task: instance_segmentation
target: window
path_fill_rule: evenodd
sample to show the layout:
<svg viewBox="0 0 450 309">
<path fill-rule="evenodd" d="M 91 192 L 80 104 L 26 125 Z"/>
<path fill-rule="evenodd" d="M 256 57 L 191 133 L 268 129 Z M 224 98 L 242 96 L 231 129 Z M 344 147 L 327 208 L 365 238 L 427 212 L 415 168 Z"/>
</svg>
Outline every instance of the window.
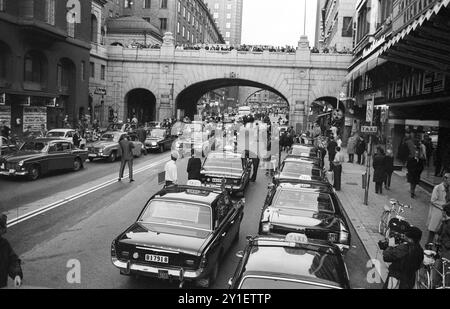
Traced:
<svg viewBox="0 0 450 309">
<path fill-rule="evenodd" d="M 133 4 L 133 1 L 131 0 L 125 0 L 124 3 L 124 7 L 127 8 L 131 8 Z"/>
<path fill-rule="evenodd" d="M 86 65 L 85 61 L 82 61 L 81 64 L 81 73 L 80 71 L 81 76 L 81 80 L 84 81 L 85 79 L 85 73 Z"/>
<path fill-rule="evenodd" d="M 2 12 L 6 11 L 6 0 L 0 0 L 0 12 Z"/>
<path fill-rule="evenodd" d="M 180 24 L 178 21 L 177 26 L 177 32 L 179 35 L 180 31 Z"/>
<path fill-rule="evenodd" d="M 178 13 L 181 13 L 181 0 L 178 1 L 177 9 Z"/>
<path fill-rule="evenodd" d="M 379 0 L 379 6 L 378 21 L 379 25 L 378 26 L 384 23 L 391 15 L 393 11 L 393 9 L 392 4 L 393 0 Z"/>
<path fill-rule="evenodd" d="M 225 34 L 226 38 L 230 38 L 231 37 L 231 33 L 230 32 L 226 32 L 226 36 Z"/>
<path fill-rule="evenodd" d="M 98 21 L 97 17 L 93 14 L 91 14 L 91 42 L 96 43 L 98 43 Z"/>
<path fill-rule="evenodd" d="M 342 37 L 352 37 L 353 35 L 353 17 L 343 17 L 343 24 L 342 33 Z"/>
<path fill-rule="evenodd" d="M 63 71 L 63 68 L 61 64 L 59 63 L 58 62 L 57 69 L 57 86 L 60 91 L 62 88 Z"/>
<path fill-rule="evenodd" d="M 183 27 L 182 34 L 183 37 L 185 37 L 186 30 L 184 25 Z"/>
<path fill-rule="evenodd" d="M 213 13 L 213 17 L 214 19 L 218 19 L 219 18 L 219 14 L 220 13 L 217 12 Z"/>
<path fill-rule="evenodd" d="M 232 4 L 227 4 L 227 9 L 230 10 L 232 9 Z"/>
<path fill-rule="evenodd" d="M 226 23 L 226 28 L 229 29 L 231 28 L 231 23 Z"/>
<path fill-rule="evenodd" d="M 357 42 L 359 42 L 369 33 L 370 29 L 370 21 L 368 18 L 370 15 L 370 8 L 367 7 L 367 3 L 363 5 L 363 7 L 358 11 L 357 32 Z"/>
<path fill-rule="evenodd" d="M 167 30 L 167 18 L 160 18 L 160 29 L 163 30 Z"/>
<path fill-rule="evenodd" d="M 35 52 L 31 52 L 27 54 L 26 55 L 24 61 L 24 80 L 28 82 L 39 83 L 43 82 L 44 76 L 44 69 L 45 61 L 42 55 L 39 54 Z"/>
<path fill-rule="evenodd" d="M 74 38 L 75 36 L 75 27 L 76 23 L 75 22 L 71 23 L 72 22 L 67 22 L 67 32 L 68 36 Z"/>
<path fill-rule="evenodd" d="M 90 62 L 90 76 L 91 78 L 95 78 L 95 64 L 94 62 Z"/>
<path fill-rule="evenodd" d="M 232 17 L 231 13 L 227 13 L 226 17 L 227 19 L 231 19 Z"/>
<path fill-rule="evenodd" d="M 106 67 L 105 65 L 101 65 L 101 80 L 105 80 L 106 71 Z"/>
<path fill-rule="evenodd" d="M 214 7 L 217 11 L 220 7 L 219 3 L 215 3 Z"/>
<path fill-rule="evenodd" d="M 151 7 L 151 0 L 144 0 L 143 3 L 143 8 L 146 9 L 152 8 Z"/>
<path fill-rule="evenodd" d="M 45 3 L 45 22 L 52 25 L 55 25 L 55 1 L 57 0 L 46 0 Z"/>
<path fill-rule="evenodd" d="M 161 7 L 159 8 L 166 9 L 167 9 L 167 0 L 161 0 Z"/>
</svg>

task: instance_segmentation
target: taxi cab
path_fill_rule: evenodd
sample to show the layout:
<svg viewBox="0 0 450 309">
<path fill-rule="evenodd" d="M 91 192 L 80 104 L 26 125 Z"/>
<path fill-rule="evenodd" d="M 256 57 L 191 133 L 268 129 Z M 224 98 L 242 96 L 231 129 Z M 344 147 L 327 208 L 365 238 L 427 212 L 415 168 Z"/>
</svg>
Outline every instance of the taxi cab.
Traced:
<svg viewBox="0 0 450 309">
<path fill-rule="evenodd" d="M 203 165 L 201 172 L 201 176 L 202 182 L 205 186 L 215 188 L 221 188 L 222 179 L 225 179 L 225 187 L 233 193 L 238 193 L 243 194 L 250 181 L 251 165 L 251 159 L 242 159 L 240 154 L 226 151 L 224 152 L 213 152 L 208 155 Z"/>
<path fill-rule="evenodd" d="M 317 178 L 325 180 L 326 179 L 325 175 L 325 171 L 320 166 L 320 165 L 313 161 L 309 160 L 305 158 L 294 158 L 286 158 L 282 163 L 279 173 L 275 174 L 275 178 L 279 177 L 280 178 L 290 178 L 292 179 L 304 177 L 310 177 Z"/>
<path fill-rule="evenodd" d="M 302 234 L 291 233 L 283 237 L 249 237 L 247 247 L 236 254 L 240 259 L 233 277 L 228 282 L 230 289 L 253 289 L 257 290 L 264 289 L 350 289 L 349 277 L 346 266 L 339 248 L 325 241 L 312 240 Z"/>
<path fill-rule="evenodd" d="M 180 288 L 188 280 L 201 287 L 211 287 L 218 275 L 221 261 L 227 253 L 232 245 L 239 237 L 240 226 L 243 216 L 244 200 L 232 201 L 227 193 L 207 188 L 192 186 L 174 186 L 166 188 L 151 197 L 141 212 L 137 220 L 111 243 L 111 256 L 113 265 L 117 267 L 122 275 L 140 275 L 158 278 L 164 280 L 175 280 L 180 282 Z"/>
<path fill-rule="evenodd" d="M 344 251 L 350 249 L 351 237 L 348 225 L 343 214 L 342 209 L 336 195 L 330 187 L 310 184 L 301 184 L 281 183 L 280 185 L 269 190 L 261 215 L 259 227 L 259 235 L 285 235 L 292 232 L 305 234 L 308 238 L 329 241 L 336 244 Z"/>
</svg>

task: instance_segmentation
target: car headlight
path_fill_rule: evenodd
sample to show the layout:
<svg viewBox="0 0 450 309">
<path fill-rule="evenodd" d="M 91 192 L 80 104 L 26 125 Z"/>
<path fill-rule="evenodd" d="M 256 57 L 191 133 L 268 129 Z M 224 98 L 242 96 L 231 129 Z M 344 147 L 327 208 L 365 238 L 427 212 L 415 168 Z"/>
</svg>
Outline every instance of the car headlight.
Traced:
<svg viewBox="0 0 450 309">
<path fill-rule="evenodd" d="M 156 146 L 158 144 L 156 142 L 152 142 L 151 144 L 152 146 Z"/>
<path fill-rule="evenodd" d="M 20 167 L 22 167 L 24 165 L 24 161 L 23 160 L 19 162 L 18 165 Z"/>
<path fill-rule="evenodd" d="M 271 224 L 268 222 L 264 223 L 262 225 L 262 232 L 265 233 L 270 233 L 271 228 Z"/>
</svg>

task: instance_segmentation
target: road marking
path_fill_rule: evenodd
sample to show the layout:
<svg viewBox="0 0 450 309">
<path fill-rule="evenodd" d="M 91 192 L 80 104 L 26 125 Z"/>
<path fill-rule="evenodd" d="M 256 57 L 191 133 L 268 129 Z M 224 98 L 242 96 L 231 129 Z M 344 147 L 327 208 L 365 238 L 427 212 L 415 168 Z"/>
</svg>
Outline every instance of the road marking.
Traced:
<svg viewBox="0 0 450 309">
<path fill-rule="evenodd" d="M 49 211 L 62 206 L 72 201 L 76 200 L 89 194 L 95 192 L 111 185 L 118 182 L 117 178 L 116 178 L 80 192 L 71 196 L 50 204 L 39 208 L 16 218 L 11 220 L 6 223 L 8 228 L 31 219 L 32 218 Z M 134 173 L 135 175 L 143 172 L 150 169 L 167 162 L 170 159 L 166 158 L 156 162 L 138 169 Z M 123 176 L 125 178 L 129 177 L 129 173 Z"/>
</svg>

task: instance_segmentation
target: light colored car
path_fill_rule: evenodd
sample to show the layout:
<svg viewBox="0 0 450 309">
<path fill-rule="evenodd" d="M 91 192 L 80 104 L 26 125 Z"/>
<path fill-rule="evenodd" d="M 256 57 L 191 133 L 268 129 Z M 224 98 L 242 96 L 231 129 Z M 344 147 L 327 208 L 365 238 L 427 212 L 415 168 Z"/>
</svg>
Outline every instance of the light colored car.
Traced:
<svg viewBox="0 0 450 309">
<path fill-rule="evenodd" d="M 144 150 L 144 145 L 138 141 L 136 136 L 127 134 L 128 133 L 116 131 L 114 132 L 108 132 L 102 135 L 101 139 L 99 141 L 92 143 L 88 145 L 88 157 L 91 162 L 95 159 L 106 159 L 110 162 L 116 161 L 119 157 L 119 142 L 121 138 L 125 135 L 130 136 L 130 140 L 134 145 L 133 154 L 135 157 L 139 157 L 143 154 Z"/>
<path fill-rule="evenodd" d="M 45 137 L 48 138 L 55 138 L 65 140 L 71 142 L 73 142 L 73 137 L 75 133 L 75 130 L 71 129 L 55 129 L 48 131 Z M 86 139 L 82 138 L 80 142 L 80 149 L 85 149 L 87 143 Z"/>
</svg>

